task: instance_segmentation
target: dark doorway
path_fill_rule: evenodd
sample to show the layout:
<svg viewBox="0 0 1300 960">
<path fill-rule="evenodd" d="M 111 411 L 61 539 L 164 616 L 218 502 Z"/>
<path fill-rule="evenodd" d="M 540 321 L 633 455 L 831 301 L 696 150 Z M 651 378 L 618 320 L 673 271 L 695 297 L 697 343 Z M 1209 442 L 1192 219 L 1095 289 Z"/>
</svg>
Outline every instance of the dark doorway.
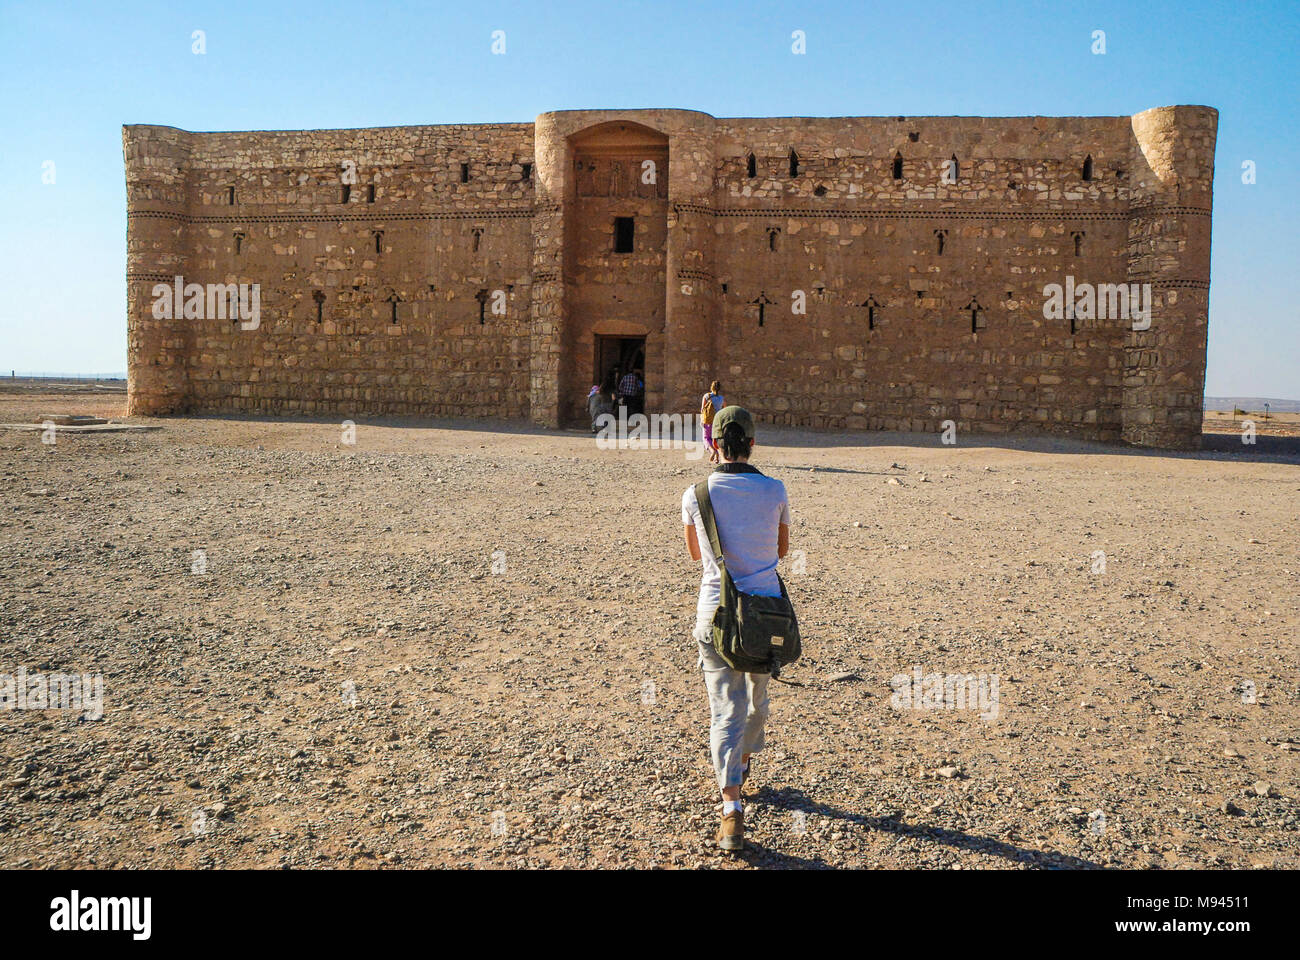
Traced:
<svg viewBox="0 0 1300 960">
<path fill-rule="evenodd" d="M 623 377 L 634 370 L 640 370 L 643 382 L 645 375 L 645 337 L 632 337 L 595 335 L 594 371 L 597 384 L 610 389 L 617 393 Z"/>
</svg>

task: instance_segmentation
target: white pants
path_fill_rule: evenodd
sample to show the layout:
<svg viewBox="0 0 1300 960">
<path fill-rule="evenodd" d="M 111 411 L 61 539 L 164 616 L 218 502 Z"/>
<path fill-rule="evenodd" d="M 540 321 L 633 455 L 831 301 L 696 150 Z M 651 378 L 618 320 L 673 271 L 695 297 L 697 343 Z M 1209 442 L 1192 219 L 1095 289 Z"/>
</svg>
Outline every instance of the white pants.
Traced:
<svg viewBox="0 0 1300 960">
<path fill-rule="evenodd" d="M 747 673 L 731 669 L 712 647 L 709 623 L 697 623 L 693 635 L 699 647 L 699 664 L 703 671 L 711 712 L 710 743 L 713 766 L 720 789 L 742 784 L 744 755 L 760 752 L 764 744 L 764 726 L 769 714 L 768 674 Z"/>
</svg>

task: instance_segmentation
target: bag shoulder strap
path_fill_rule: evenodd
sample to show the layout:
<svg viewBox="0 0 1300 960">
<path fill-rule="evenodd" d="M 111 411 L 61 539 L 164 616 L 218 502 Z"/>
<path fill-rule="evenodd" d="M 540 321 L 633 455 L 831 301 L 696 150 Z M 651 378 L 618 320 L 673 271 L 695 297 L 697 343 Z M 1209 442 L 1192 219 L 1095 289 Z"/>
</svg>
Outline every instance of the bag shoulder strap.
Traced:
<svg viewBox="0 0 1300 960">
<path fill-rule="evenodd" d="M 720 542 L 708 487 L 708 482 L 707 478 L 694 486 L 701 517 L 715 558 L 721 568 L 725 568 L 725 560 Z"/>
</svg>

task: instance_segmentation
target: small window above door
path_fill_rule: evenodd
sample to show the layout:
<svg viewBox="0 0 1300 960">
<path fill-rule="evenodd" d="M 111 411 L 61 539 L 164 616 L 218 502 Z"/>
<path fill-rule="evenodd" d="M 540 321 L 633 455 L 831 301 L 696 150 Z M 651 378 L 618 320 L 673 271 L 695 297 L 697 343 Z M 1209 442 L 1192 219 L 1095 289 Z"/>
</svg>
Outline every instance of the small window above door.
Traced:
<svg viewBox="0 0 1300 960">
<path fill-rule="evenodd" d="M 614 253 L 634 253 L 634 217 L 614 217 Z"/>
</svg>

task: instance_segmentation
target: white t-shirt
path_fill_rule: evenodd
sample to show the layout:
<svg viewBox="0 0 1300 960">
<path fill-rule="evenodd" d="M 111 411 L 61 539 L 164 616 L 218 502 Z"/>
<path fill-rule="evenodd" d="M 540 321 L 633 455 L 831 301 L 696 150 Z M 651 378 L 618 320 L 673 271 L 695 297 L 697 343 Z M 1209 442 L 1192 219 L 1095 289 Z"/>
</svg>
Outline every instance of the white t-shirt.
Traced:
<svg viewBox="0 0 1300 960">
<path fill-rule="evenodd" d="M 711 473 L 708 478 L 708 489 L 727 567 L 739 591 L 762 596 L 780 596 L 780 588 L 777 576 L 779 523 L 790 524 L 790 512 L 786 490 L 782 481 L 757 473 Z M 703 570 L 697 609 L 697 623 L 709 621 L 720 602 L 721 576 L 702 521 L 693 485 L 687 488 L 682 499 L 682 524 L 694 526 L 700 548 Z"/>
</svg>

